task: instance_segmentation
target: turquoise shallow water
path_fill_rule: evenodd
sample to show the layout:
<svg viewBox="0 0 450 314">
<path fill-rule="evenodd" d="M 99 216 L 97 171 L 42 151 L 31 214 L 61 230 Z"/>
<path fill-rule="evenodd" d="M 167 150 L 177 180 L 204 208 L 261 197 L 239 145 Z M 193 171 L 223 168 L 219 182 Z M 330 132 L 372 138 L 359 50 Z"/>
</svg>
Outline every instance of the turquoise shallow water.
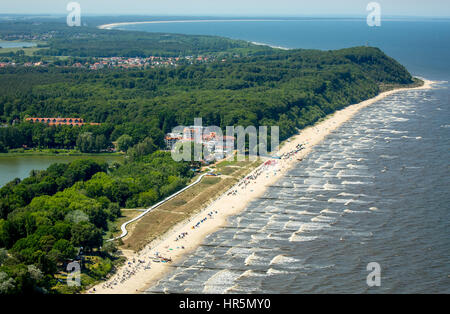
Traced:
<svg viewBox="0 0 450 314">
<path fill-rule="evenodd" d="M 148 293 L 379 293 L 450 293 L 450 211 L 449 202 L 450 94 L 448 81 L 450 70 L 450 22 L 445 20 L 383 21 L 381 28 L 370 28 L 362 21 L 315 20 L 307 21 L 159 24 L 126 26 L 122 28 L 149 31 L 217 35 L 291 48 L 334 49 L 367 44 L 379 47 L 406 66 L 413 74 L 439 81 L 433 90 L 400 92 L 362 110 L 354 118 L 332 134 L 282 180 L 268 189 L 264 196 L 251 203 L 243 213 L 230 219 L 228 226 L 209 236 L 200 248 L 188 256 L 157 284 L 149 289 Z M 375 261 L 381 265 L 381 287 L 368 288 L 366 265 Z"/>
</svg>

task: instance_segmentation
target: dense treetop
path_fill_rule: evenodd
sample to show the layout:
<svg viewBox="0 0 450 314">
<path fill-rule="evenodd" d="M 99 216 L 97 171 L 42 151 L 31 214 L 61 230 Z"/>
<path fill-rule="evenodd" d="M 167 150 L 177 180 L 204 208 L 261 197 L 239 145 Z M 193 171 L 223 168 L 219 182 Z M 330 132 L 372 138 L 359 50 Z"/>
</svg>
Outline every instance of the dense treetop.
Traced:
<svg viewBox="0 0 450 314">
<path fill-rule="evenodd" d="M 88 127 L 76 130 L 70 130 L 29 126 L 21 126 L 13 130 L 0 130 L 0 141 L 9 148 L 19 147 L 23 145 L 46 147 L 74 147 L 81 132 L 92 132 L 95 136 L 103 134 L 105 138 L 97 140 L 104 148 L 124 134 L 130 135 L 136 143 L 150 136 L 158 146 L 162 145 L 163 134 L 176 125 L 191 125 L 195 117 L 202 117 L 204 125 L 216 125 L 222 127 L 229 125 L 280 125 L 283 139 L 293 134 L 296 128 L 301 128 L 336 110 L 374 96 L 380 91 L 379 84 L 412 84 L 412 77 L 405 68 L 377 48 L 357 47 L 335 51 L 295 50 L 285 51 L 274 50 L 269 54 L 222 60 L 201 65 L 197 64 L 176 67 L 139 70 L 109 70 L 93 71 L 62 68 L 10 68 L 0 69 L 0 120 L 10 122 L 16 118 L 23 120 L 26 116 L 49 117 L 81 117 L 87 121 L 104 123 L 101 127 Z"/>
</svg>

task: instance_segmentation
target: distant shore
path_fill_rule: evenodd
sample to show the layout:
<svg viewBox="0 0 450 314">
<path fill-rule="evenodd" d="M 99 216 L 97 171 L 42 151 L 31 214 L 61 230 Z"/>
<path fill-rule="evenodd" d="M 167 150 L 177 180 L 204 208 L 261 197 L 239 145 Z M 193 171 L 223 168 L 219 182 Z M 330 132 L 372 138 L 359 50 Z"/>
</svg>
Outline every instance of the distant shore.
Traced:
<svg viewBox="0 0 450 314">
<path fill-rule="evenodd" d="M 97 27 L 100 29 L 110 29 L 122 26 L 130 25 L 151 24 L 158 24 L 181 23 L 196 23 L 219 22 L 270 22 L 285 21 L 287 20 L 269 19 L 220 19 L 214 20 L 216 19 L 208 20 L 175 20 L 153 21 L 131 22 L 121 22 L 101 25 Z"/>
<path fill-rule="evenodd" d="M 223 19 L 219 20 L 179 20 L 153 21 L 131 22 L 121 22 L 101 25 L 97 27 L 100 29 L 104 29 L 109 30 L 122 26 L 132 25 L 153 24 L 159 24 L 182 23 L 196 23 L 219 22 L 269 22 L 286 21 L 288 20 L 265 19 Z M 262 46 L 268 46 L 275 49 L 289 50 L 293 48 L 290 48 L 285 47 L 270 45 L 271 44 L 250 41 L 247 41 L 255 45 Z"/>
<path fill-rule="evenodd" d="M 184 222 L 174 227 L 160 239 L 149 243 L 141 252 L 127 254 L 127 263 L 122 267 L 108 281 L 95 285 L 95 290 L 91 289 L 86 293 L 93 293 L 106 294 L 110 293 L 121 294 L 141 293 L 158 282 L 172 269 L 167 263 L 153 262 L 156 252 L 160 256 L 171 259 L 175 264 L 183 259 L 188 253 L 192 252 L 202 244 L 205 237 L 226 225 L 228 217 L 238 214 L 245 209 L 250 202 L 263 195 L 267 188 L 283 177 L 289 169 L 293 167 L 309 154 L 315 145 L 319 144 L 328 135 L 354 116 L 360 110 L 388 96 L 398 92 L 407 90 L 428 89 L 432 87 L 433 81 L 423 80 L 424 84 L 418 87 L 398 88 L 381 93 L 375 97 L 357 104 L 351 105 L 328 116 L 314 125 L 304 129 L 298 134 L 285 141 L 279 151 L 279 156 L 288 154 L 289 158 L 275 159 L 269 164 L 264 164 L 254 170 L 245 177 L 253 177 L 243 185 L 241 181 L 221 196 L 198 214 Z M 140 264 L 151 265 L 150 269 L 141 268 Z M 304 149 L 298 151 L 299 144 L 303 145 Z"/>
</svg>

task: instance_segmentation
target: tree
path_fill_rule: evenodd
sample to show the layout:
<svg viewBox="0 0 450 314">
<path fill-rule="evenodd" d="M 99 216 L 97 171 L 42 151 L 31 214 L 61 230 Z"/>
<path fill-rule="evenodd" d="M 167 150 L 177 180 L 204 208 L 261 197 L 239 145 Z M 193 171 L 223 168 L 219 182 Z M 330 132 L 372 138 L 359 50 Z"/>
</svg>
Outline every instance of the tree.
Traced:
<svg viewBox="0 0 450 314">
<path fill-rule="evenodd" d="M 113 254 L 117 252 L 118 250 L 118 249 L 115 243 L 111 241 L 109 242 L 107 242 L 102 248 L 102 250 L 110 254 Z"/>
<path fill-rule="evenodd" d="M 76 142 L 77 147 L 81 152 L 85 153 L 89 153 L 94 151 L 95 145 L 93 133 L 89 132 L 84 132 L 79 135 Z"/>
<path fill-rule="evenodd" d="M 77 251 L 75 248 L 68 240 L 64 239 L 60 239 L 54 244 L 53 249 L 57 255 L 57 257 L 59 262 L 63 262 L 64 260 L 71 259 L 75 258 Z"/>
<path fill-rule="evenodd" d="M 156 151 L 157 148 L 152 139 L 148 137 L 148 138 L 144 139 L 144 141 L 137 144 L 131 148 L 129 149 L 127 153 L 130 158 L 132 161 L 137 160 L 144 156 L 149 155 Z"/>
<path fill-rule="evenodd" d="M 93 149 L 97 152 L 99 152 L 102 150 L 107 148 L 108 147 L 108 143 L 105 136 L 106 135 L 100 134 L 95 137 L 95 149 Z"/>
<path fill-rule="evenodd" d="M 34 265 L 28 265 L 28 272 L 30 276 L 34 281 L 38 282 L 42 280 L 44 276 L 43 275 L 42 271 Z"/>
<path fill-rule="evenodd" d="M 100 230 L 93 225 L 92 223 L 88 222 L 83 222 L 73 225 L 71 235 L 72 233 L 72 237 L 71 241 L 74 246 L 78 247 L 82 247 L 88 251 L 90 251 L 94 248 L 97 248 L 101 246 L 103 242 L 102 234 Z"/>
<path fill-rule="evenodd" d="M 0 153 L 7 153 L 8 151 L 7 147 L 5 146 L 3 142 L 0 141 Z"/>
<path fill-rule="evenodd" d="M 4 272 L 0 272 L 0 295 L 13 294 L 16 287 L 16 283 L 14 279 L 8 276 L 8 274 Z"/>
<path fill-rule="evenodd" d="M 133 146 L 134 142 L 132 137 L 126 134 L 124 134 L 118 138 L 117 143 L 118 148 L 120 151 L 127 152 L 129 148 Z"/>
<path fill-rule="evenodd" d="M 8 256 L 7 250 L 3 248 L 0 248 L 0 266 L 7 260 Z"/>
<path fill-rule="evenodd" d="M 158 199 L 158 193 L 154 190 L 152 189 L 148 190 L 148 191 L 140 193 L 139 196 L 138 206 L 145 207 L 145 206 L 149 206 L 156 202 Z"/>
</svg>

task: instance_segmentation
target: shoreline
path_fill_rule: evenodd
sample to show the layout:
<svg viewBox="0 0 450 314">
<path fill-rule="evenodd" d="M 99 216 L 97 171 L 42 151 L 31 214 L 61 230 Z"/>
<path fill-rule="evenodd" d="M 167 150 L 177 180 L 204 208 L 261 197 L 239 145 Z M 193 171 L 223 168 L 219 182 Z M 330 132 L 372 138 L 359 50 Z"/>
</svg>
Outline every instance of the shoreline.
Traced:
<svg viewBox="0 0 450 314">
<path fill-rule="evenodd" d="M 110 30 L 113 28 L 128 25 L 154 24 L 160 24 L 183 23 L 198 23 L 217 22 L 221 22 L 219 23 L 226 22 L 274 22 L 287 21 L 289 20 L 275 19 L 207 19 L 201 20 L 173 20 L 151 21 L 129 22 L 120 22 L 100 25 L 96 28 L 102 29 L 106 29 Z"/>
<path fill-rule="evenodd" d="M 105 30 L 111 30 L 118 27 L 130 25 L 155 24 L 162 24 L 185 23 L 200 23 L 217 22 L 221 23 L 228 22 L 271 22 L 290 21 L 288 20 L 266 19 L 224 19 L 214 20 L 208 19 L 210 20 L 174 20 L 152 21 L 130 22 L 121 22 L 101 25 L 97 26 L 98 29 Z M 270 45 L 270 44 L 244 40 L 252 44 L 259 46 L 267 46 L 274 49 L 291 50 L 295 48 L 290 48 L 278 46 Z"/>
<path fill-rule="evenodd" d="M 264 193 L 268 187 L 283 177 L 295 164 L 299 162 L 318 144 L 328 135 L 350 119 L 360 110 L 388 96 L 398 92 L 409 90 L 422 90 L 431 89 L 434 82 L 423 79 L 424 85 L 416 87 L 403 87 L 383 92 L 373 98 L 364 101 L 357 104 L 350 105 L 329 115 L 319 122 L 302 130 L 297 134 L 286 140 L 280 148 L 278 155 L 290 153 L 290 156 L 269 164 L 265 163 L 253 170 L 244 178 L 214 201 L 200 212 L 189 219 L 175 226 L 168 232 L 156 240 L 146 245 L 144 249 L 139 252 L 126 252 L 127 262 L 114 274 L 106 281 L 100 283 L 86 291 L 86 293 L 109 294 L 107 293 L 124 294 L 141 293 L 154 285 L 168 273 L 172 268 L 169 263 L 153 262 L 156 253 L 160 256 L 171 259 L 176 264 L 201 245 L 206 237 L 227 224 L 227 218 L 238 214 L 247 208 L 248 204 Z M 304 149 L 295 153 L 299 144 L 303 145 Z M 251 175 L 254 179 L 246 180 Z M 148 265 L 152 265 L 150 269 L 146 269 Z M 199 225 L 194 230 L 193 225 Z"/>
</svg>

